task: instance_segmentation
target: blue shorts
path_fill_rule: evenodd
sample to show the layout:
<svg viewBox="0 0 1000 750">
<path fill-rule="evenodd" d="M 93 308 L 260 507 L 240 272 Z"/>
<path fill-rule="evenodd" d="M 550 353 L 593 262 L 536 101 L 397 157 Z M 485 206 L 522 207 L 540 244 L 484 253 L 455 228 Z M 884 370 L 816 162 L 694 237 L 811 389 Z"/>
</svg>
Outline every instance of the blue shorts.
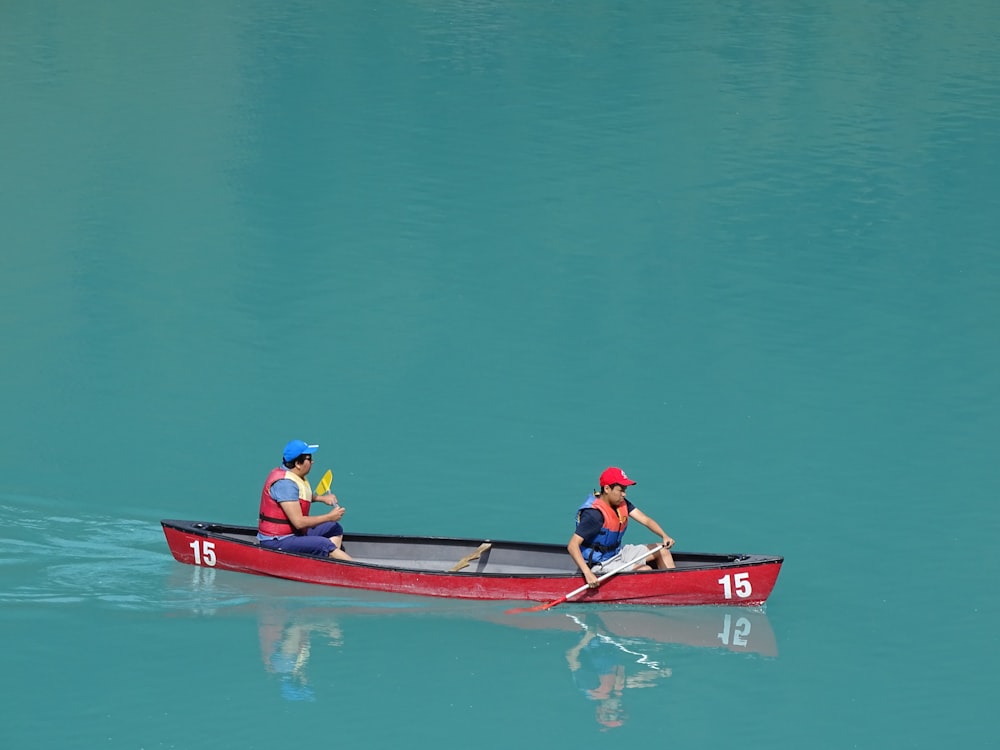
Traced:
<svg viewBox="0 0 1000 750">
<path fill-rule="evenodd" d="M 342 525 L 338 522 L 326 522 L 315 527 L 307 529 L 299 534 L 292 535 L 281 538 L 260 540 L 260 546 L 265 549 L 285 551 L 322 557 L 328 557 L 330 553 L 337 549 L 337 545 L 330 541 L 330 537 L 342 536 L 344 532 Z"/>
</svg>

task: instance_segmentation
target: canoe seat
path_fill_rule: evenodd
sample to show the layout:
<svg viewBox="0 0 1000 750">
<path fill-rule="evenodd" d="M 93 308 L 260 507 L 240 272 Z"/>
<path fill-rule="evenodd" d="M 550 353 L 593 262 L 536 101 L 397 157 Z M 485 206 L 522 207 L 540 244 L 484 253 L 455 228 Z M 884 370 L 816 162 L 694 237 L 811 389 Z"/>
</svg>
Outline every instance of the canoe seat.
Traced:
<svg viewBox="0 0 1000 750">
<path fill-rule="evenodd" d="M 492 545 L 490 542 L 485 542 L 471 553 L 463 557 L 453 566 L 449 570 L 449 572 L 457 572 L 469 566 L 470 563 L 480 558 L 483 554 L 491 549 Z"/>
</svg>

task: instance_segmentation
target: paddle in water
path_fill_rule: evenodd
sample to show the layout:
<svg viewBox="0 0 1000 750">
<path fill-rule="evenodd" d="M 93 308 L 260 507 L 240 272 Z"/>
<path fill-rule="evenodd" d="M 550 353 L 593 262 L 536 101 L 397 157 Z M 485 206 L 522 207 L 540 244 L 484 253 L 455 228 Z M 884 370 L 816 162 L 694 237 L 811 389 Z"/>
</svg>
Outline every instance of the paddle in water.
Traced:
<svg viewBox="0 0 1000 750">
<path fill-rule="evenodd" d="M 589 584 L 585 584 L 578 588 L 555 600 L 530 607 L 507 609 L 504 614 L 510 614 L 540 611 L 546 610 L 566 601 L 583 592 L 589 588 Z M 597 580 L 598 586 L 605 581 L 618 573 L 642 563 L 641 561 L 632 560 L 617 567 L 601 575 Z M 649 550 L 649 554 L 654 554 L 664 547 L 660 544 Z"/>
</svg>

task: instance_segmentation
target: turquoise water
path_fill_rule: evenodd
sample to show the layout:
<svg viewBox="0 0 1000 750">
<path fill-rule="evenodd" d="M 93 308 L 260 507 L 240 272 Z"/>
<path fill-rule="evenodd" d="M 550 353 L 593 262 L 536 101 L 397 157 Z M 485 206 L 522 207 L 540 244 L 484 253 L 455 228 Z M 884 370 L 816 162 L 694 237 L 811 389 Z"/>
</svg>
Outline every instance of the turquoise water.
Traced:
<svg viewBox="0 0 1000 750">
<path fill-rule="evenodd" d="M 993 3 L 756 3 L 319 2 L 176 3 L 162 9 L 109 0 L 95 5 L 7 2 L 0 22 L 2 367 L 0 625 L 8 643 L 2 747 L 269 748 L 289 740 L 382 745 L 562 746 L 595 740 L 797 748 L 986 746 L 998 658 L 996 436 L 1000 433 L 997 216 L 1000 158 L 1000 16 Z M 184 567 L 169 557 L 158 523 L 164 517 L 252 523 L 262 478 L 292 437 L 321 443 L 316 469 L 332 468 L 349 529 L 562 542 L 571 534 L 573 512 L 605 466 L 619 463 L 640 483 L 630 497 L 687 550 L 785 554 L 786 564 L 765 613 L 567 608 L 513 622 L 497 604 L 367 595 Z"/>
</svg>

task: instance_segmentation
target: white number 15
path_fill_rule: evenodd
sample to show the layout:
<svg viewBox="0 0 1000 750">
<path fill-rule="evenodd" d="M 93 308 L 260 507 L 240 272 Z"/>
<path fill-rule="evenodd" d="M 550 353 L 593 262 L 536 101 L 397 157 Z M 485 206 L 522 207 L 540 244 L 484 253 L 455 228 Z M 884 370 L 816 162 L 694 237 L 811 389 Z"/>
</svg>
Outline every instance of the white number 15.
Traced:
<svg viewBox="0 0 1000 750">
<path fill-rule="evenodd" d="M 214 548 L 214 542 L 195 540 L 189 544 L 193 551 L 195 565 L 216 566 L 216 556 Z"/>
<path fill-rule="evenodd" d="M 723 586 L 725 599 L 732 599 L 734 591 L 739 598 L 748 598 L 752 593 L 752 587 L 749 578 L 749 573 L 744 572 L 731 575 L 726 575 L 719 579 L 718 583 Z"/>
</svg>

